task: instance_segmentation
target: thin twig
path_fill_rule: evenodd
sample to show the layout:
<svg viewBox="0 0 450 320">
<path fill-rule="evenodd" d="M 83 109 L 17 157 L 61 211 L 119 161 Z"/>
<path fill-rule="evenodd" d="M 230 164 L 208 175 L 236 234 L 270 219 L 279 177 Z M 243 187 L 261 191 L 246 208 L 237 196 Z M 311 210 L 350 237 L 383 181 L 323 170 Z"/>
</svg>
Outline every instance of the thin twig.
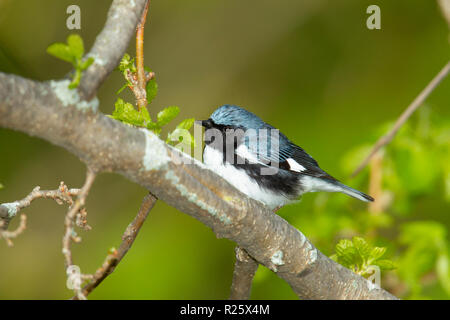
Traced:
<svg viewBox="0 0 450 320">
<path fill-rule="evenodd" d="M 84 206 L 88 193 L 94 181 L 96 176 L 95 172 L 88 168 L 85 182 L 79 193 L 78 197 L 75 201 L 71 206 L 68 211 L 65 218 L 65 232 L 63 238 L 63 253 L 65 258 L 65 262 L 66 268 L 73 264 L 71 251 L 70 246 L 71 240 L 74 240 L 74 235 L 75 233 L 73 228 L 74 220 L 78 211 Z"/>
<path fill-rule="evenodd" d="M 144 28 L 150 0 L 146 0 L 146 4 L 141 16 L 140 21 L 136 29 L 136 61 L 137 75 L 138 89 L 139 95 L 136 96 L 138 109 L 139 110 L 146 107 L 147 103 L 146 90 L 146 85 L 147 81 L 144 66 Z"/>
<path fill-rule="evenodd" d="M 372 149 L 369 155 L 366 157 L 352 174 L 352 177 L 356 176 L 369 162 L 372 157 L 384 146 L 388 144 L 394 137 L 403 124 L 407 121 L 409 117 L 413 114 L 415 110 L 419 108 L 431 93 L 450 72 L 450 60 L 444 67 L 433 79 L 425 88 L 407 108 L 401 115 L 397 120 L 392 129 L 385 135 L 380 138 L 376 143 Z"/>
<path fill-rule="evenodd" d="M 0 231 L 0 238 L 4 238 L 7 243 L 8 246 L 11 247 L 13 246 L 13 243 L 11 239 L 16 238 L 25 231 L 27 218 L 25 214 L 21 214 L 20 219 L 20 223 L 18 227 L 13 231 Z M 4 221 L 0 221 L 0 229 L 2 229 L 5 223 Z"/>
<path fill-rule="evenodd" d="M 6 231 L 10 221 L 19 211 L 31 205 L 31 202 L 40 198 L 51 199 L 55 200 L 59 204 L 63 204 L 64 202 L 70 205 L 73 204 L 72 196 L 78 195 L 81 189 L 70 189 L 61 181 L 59 188 L 55 190 L 40 190 L 40 186 L 36 186 L 24 199 L 9 203 L 0 204 L 0 238 L 4 238 L 9 246 L 13 244 L 11 240 L 19 235 L 25 230 L 26 224 L 26 217 L 21 214 L 21 221 L 19 227 L 14 231 Z"/>
<path fill-rule="evenodd" d="M 93 46 L 86 57 L 92 57 L 96 60 L 84 73 L 80 83 L 79 90 L 80 94 L 83 100 L 91 100 L 96 94 L 98 89 L 117 65 L 129 46 L 130 41 L 135 35 L 137 25 L 140 19 L 140 15 L 145 5 L 145 0 L 135 0 L 131 1 L 113 0 L 107 15 L 107 19 L 104 27 L 101 32 L 97 36 Z"/>
<path fill-rule="evenodd" d="M 368 206 L 368 211 L 374 215 L 378 214 L 382 212 L 384 208 L 382 199 L 383 195 L 382 184 L 382 171 L 383 167 L 382 166 L 383 156 L 381 152 L 379 152 L 372 157 L 369 167 L 370 167 L 369 190 L 369 194 L 373 196 L 377 201 L 370 202 Z"/>
<path fill-rule="evenodd" d="M 96 177 L 96 173 L 88 167 L 85 182 L 79 193 L 78 197 L 70 207 L 65 217 L 65 223 L 64 221 L 65 230 L 62 242 L 63 249 L 62 250 L 65 260 L 66 272 L 68 276 L 68 280 L 71 284 L 72 288 L 80 300 L 86 300 L 85 296 L 81 293 L 81 284 L 83 280 L 89 279 L 93 276 L 81 274 L 79 268 L 73 264 L 71 248 L 71 241 L 78 242 L 82 240 L 75 234 L 74 226 L 75 218 L 85 204 L 86 199 L 90 189 Z"/>
<path fill-rule="evenodd" d="M 450 0 L 438 0 L 438 2 L 440 6 L 442 13 L 450 28 Z"/>
<path fill-rule="evenodd" d="M 106 277 L 112 273 L 131 247 L 149 213 L 157 201 L 156 197 L 150 193 L 144 197 L 144 198 L 138 213 L 134 220 L 129 224 L 122 237 L 122 242 L 118 250 L 115 250 L 108 255 L 100 268 L 95 273 L 91 281 L 83 287 L 82 293 L 85 297 L 89 295 Z M 77 299 L 76 295 L 73 299 Z"/>
<path fill-rule="evenodd" d="M 236 257 L 236 261 L 234 269 L 233 277 L 230 295 L 230 300 L 246 300 L 250 299 L 251 288 L 253 279 L 256 272 L 259 264 L 243 249 L 238 246 L 235 249 Z"/>
</svg>

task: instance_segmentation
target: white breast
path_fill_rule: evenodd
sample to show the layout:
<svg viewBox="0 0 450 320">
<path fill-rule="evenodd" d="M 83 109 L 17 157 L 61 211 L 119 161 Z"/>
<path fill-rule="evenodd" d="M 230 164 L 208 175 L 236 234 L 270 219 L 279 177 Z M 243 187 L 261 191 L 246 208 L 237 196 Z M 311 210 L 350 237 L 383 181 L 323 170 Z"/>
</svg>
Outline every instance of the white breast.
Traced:
<svg viewBox="0 0 450 320">
<path fill-rule="evenodd" d="M 276 194 L 269 190 L 260 187 L 256 182 L 249 178 L 244 170 L 238 169 L 228 163 L 223 163 L 223 153 L 208 146 L 206 146 L 203 155 L 203 160 L 206 166 L 217 174 L 219 175 L 240 191 L 250 197 L 263 203 L 273 210 L 286 204 L 294 202 L 294 201 L 288 199 L 284 196 L 280 194 Z"/>
</svg>

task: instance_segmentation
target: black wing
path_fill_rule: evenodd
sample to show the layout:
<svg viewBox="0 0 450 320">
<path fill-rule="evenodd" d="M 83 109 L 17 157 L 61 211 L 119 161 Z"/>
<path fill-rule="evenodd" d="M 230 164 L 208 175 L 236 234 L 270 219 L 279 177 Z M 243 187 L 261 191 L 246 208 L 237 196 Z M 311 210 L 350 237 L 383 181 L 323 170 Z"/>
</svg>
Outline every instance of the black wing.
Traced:
<svg viewBox="0 0 450 320">
<path fill-rule="evenodd" d="M 291 146 L 289 156 L 284 159 L 280 163 L 280 168 L 305 175 L 331 180 L 337 180 L 331 176 L 319 167 L 318 162 L 314 159 L 304 150 L 300 147 L 292 143 L 291 142 Z M 298 170 L 297 164 L 304 168 L 304 170 Z"/>
<path fill-rule="evenodd" d="M 275 167 L 295 173 L 331 180 L 336 180 L 320 168 L 316 160 L 311 157 L 305 150 L 291 142 L 285 135 L 278 131 L 277 134 L 268 133 L 267 137 L 261 138 L 261 135 L 258 136 L 258 141 L 265 140 L 267 141 L 266 148 L 261 148 L 261 144 L 249 142 L 249 139 L 245 139 L 244 142 L 251 157 L 241 153 L 236 154 L 251 161 L 253 157 L 253 163 L 257 158 L 258 163 L 273 167 Z M 274 128 L 268 125 L 268 129 L 274 129 Z"/>
</svg>

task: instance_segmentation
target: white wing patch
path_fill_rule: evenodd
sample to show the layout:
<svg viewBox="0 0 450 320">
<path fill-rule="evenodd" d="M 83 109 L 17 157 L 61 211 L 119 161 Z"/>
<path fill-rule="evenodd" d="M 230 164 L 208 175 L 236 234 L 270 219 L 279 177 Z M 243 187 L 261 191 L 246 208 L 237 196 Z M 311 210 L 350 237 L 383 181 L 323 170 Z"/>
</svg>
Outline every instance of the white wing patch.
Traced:
<svg viewBox="0 0 450 320">
<path fill-rule="evenodd" d="M 301 165 L 293 159 L 291 158 L 286 159 L 286 160 L 289 165 L 289 168 L 291 171 L 300 172 L 307 170 Z"/>
<path fill-rule="evenodd" d="M 245 144 L 241 144 L 240 146 L 236 148 L 235 153 L 242 158 L 247 160 L 251 163 L 256 164 L 263 164 L 257 157 L 257 156 L 250 152 L 250 151 L 246 146 Z"/>
</svg>

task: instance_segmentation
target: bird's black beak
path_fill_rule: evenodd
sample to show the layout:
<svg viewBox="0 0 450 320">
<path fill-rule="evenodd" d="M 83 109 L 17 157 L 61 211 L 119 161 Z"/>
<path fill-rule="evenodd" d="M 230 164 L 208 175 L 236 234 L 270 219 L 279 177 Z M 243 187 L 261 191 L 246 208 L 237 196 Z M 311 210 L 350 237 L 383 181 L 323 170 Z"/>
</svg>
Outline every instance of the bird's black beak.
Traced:
<svg viewBox="0 0 450 320">
<path fill-rule="evenodd" d="M 196 119 L 195 124 L 200 125 L 206 128 L 211 128 L 213 125 L 213 121 L 210 119 L 206 119 L 208 120 L 197 120 Z"/>
</svg>

